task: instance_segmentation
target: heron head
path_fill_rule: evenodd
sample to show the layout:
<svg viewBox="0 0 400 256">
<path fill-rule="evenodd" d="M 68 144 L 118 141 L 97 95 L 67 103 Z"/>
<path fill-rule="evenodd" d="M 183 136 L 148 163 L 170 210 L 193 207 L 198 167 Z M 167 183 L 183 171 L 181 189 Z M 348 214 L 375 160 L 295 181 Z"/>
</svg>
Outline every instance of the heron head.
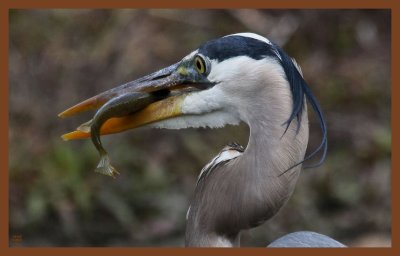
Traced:
<svg viewBox="0 0 400 256">
<path fill-rule="evenodd" d="M 131 91 L 141 91 L 165 96 L 138 113 L 126 117 L 114 118 L 105 123 L 101 130 L 102 134 L 113 133 L 145 125 L 169 128 L 180 128 L 205 126 L 214 127 L 221 127 L 227 124 L 237 124 L 244 118 L 240 111 L 245 109 L 242 105 L 247 104 L 246 100 L 258 94 L 263 84 L 255 82 L 262 72 L 267 70 L 266 65 L 277 68 L 277 72 L 268 72 L 282 78 L 284 77 L 281 66 L 277 60 L 279 54 L 274 45 L 267 39 L 254 33 L 242 33 L 225 36 L 205 43 L 178 62 L 170 66 L 136 80 L 99 94 L 72 107 L 59 114 L 60 117 L 67 117 L 91 109 L 97 109 L 111 99 Z M 89 136 L 76 131 L 64 138 L 71 139 Z M 113 123 L 118 121 L 118 125 Z"/>
<path fill-rule="evenodd" d="M 305 95 L 319 116 L 324 135 L 324 141 L 326 136 L 325 125 L 319 106 L 302 77 L 300 70 L 290 57 L 278 46 L 262 36 L 252 33 L 240 33 L 226 36 L 206 42 L 176 63 L 170 66 L 136 80 L 117 87 L 97 95 L 74 106 L 61 113 L 59 117 L 67 117 L 91 109 L 97 109 L 111 99 L 132 91 L 137 91 L 160 95 L 159 99 L 138 112 L 122 117 L 112 118 L 105 122 L 100 131 L 102 135 L 120 132 L 142 126 L 176 129 L 191 127 L 221 127 L 227 124 L 237 124 L 241 121 L 247 122 L 249 104 L 255 104 L 262 91 L 272 90 L 268 87 L 279 83 L 286 86 L 286 97 L 281 101 L 286 101 L 290 106 L 290 111 L 284 114 L 287 128 L 294 118 L 301 118 Z M 63 135 L 64 139 L 88 138 L 91 134 L 80 131 L 73 132 Z"/>
</svg>

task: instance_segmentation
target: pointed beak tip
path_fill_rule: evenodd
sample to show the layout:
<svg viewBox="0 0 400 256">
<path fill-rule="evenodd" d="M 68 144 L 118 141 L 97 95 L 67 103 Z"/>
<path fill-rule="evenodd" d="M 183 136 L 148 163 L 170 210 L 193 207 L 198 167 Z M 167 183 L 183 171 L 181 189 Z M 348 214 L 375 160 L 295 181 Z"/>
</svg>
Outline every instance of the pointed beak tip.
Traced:
<svg viewBox="0 0 400 256">
<path fill-rule="evenodd" d="M 100 94 L 85 100 L 65 110 L 58 114 L 58 117 L 63 118 L 64 118 L 76 115 L 86 111 L 93 110 L 97 109 L 110 99 L 115 96 L 113 93 L 109 93 L 105 92 L 105 93 Z"/>
<path fill-rule="evenodd" d="M 70 108 L 69 108 L 63 111 L 58 114 L 58 117 L 63 119 L 75 114 L 76 111 L 73 110 L 75 110 L 75 106 Z M 78 111 L 77 113 L 79 113 Z"/>
<path fill-rule="evenodd" d="M 64 119 L 66 117 L 64 113 L 65 112 L 62 112 L 58 114 L 58 117 Z"/>
<path fill-rule="evenodd" d="M 90 133 L 86 133 L 81 131 L 77 131 L 77 130 L 62 135 L 61 138 L 63 141 L 67 141 L 79 139 L 85 139 L 90 137 Z"/>
<path fill-rule="evenodd" d="M 69 139 L 67 135 L 68 134 L 65 134 L 61 136 L 61 139 L 64 141 L 69 141 Z"/>
</svg>

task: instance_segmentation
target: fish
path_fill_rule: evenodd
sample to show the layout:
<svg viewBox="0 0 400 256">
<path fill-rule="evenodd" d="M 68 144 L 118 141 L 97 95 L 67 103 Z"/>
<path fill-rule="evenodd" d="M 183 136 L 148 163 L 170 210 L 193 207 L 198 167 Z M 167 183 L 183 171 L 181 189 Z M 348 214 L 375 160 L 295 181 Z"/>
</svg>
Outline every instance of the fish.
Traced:
<svg viewBox="0 0 400 256">
<path fill-rule="evenodd" d="M 99 109 L 91 120 L 79 126 L 76 130 L 92 134 L 91 135 L 91 139 L 93 143 L 100 155 L 100 160 L 94 172 L 96 172 L 116 178 L 119 173 L 111 164 L 110 158 L 103 146 L 100 137 L 100 130 L 103 124 L 109 119 L 115 117 L 120 117 L 132 114 L 144 108 L 154 102 L 160 99 L 160 95 L 144 92 L 129 92 L 113 98 L 107 102 Z"/>
</svg>

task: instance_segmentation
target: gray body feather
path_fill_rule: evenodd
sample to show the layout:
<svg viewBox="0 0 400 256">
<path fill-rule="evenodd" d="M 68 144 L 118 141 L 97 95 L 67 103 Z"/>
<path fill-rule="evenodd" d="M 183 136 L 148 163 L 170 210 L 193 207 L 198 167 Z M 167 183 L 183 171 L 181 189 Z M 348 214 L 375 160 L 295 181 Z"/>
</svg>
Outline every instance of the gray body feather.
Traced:
<svg viewBox="0 0 400 256">
<path fill-rule="evenodd" d="M 268 247 L 278 247 L 282 248 L 289 247 L 326 247 L 324 248 L 331 247 L 346 247 L 345 245 L 327 236 L 313 232 L 307 231 L 301 231 L 297 232 L 291 233 L 279 238 L 268 245 Z"/>
</svg>

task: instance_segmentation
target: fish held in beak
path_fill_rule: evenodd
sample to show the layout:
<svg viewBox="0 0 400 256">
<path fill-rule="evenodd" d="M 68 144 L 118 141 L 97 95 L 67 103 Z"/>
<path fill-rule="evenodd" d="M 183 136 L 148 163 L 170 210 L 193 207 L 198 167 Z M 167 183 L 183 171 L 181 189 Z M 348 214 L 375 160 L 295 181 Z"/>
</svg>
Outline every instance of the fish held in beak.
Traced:
<svg viewBox="0 0 400 256">
<path fill-rule="evenodd" d="M 63 118 L 72 116 L 85 111 L 90 110 L 98 109 L 109 101 L 120 96 L 128 93 L 137 92 L 148 93 L 156 97 L 155 101 L 144 107 L 142 111 L 137 111 L 134 115 L 129 114 L 124 116 L 120 115 L 116 115 L 106 121 L 100 130 L 100 135 L 116 133 L 165 119 L 174 117 L 182 114 L 181 109 L 183 100 L 188 93 L 194 91 L 204 90 L 214 86 L 214 83 L 208 81 L 206 76 L 199 74 L 193 66 L 193 60 L 185 60 L 141 78 L 109 90 L 102 93 L 75 105 L 60 113 L 59 117 Z M 63 140 L 69 140 L 87 138 L 91 137 L 87 129 L 82 129 L 78 130 L 62 135 Z"/>
<path fill-rule="evenodd" d="M 116 97 L 109 101 L 100 108 L 92 119 L 78 127 L 77 130 L 92 134 L 91 135 L 92 141 L 100 155 L 100 160 L 95 171 L 115 178 L 119 173 L 111 164 L 108 154 L 102 145 L 100 138 L 100 129 L 104 123 L 104 122 L 113 117 L 125 116 L 137 112 L 158 99 L 157 97 L 151 94 L 143 92 L 132 92 Z"/>
<path fill-rule="evenodd" d="M 193 60 L 187 60 L 179 62 L 161 70 L 146 76 L 104 92 L 89 99 L 81 102 L 59 114 L 61 118 L 72 116 L 88 110 L 98 109 L 92 120 L 81 125 L 75 131 L 62 135 L 62 140 L 69 140 L 87 138 L 91 137 L 92 140 L 101 157 L 100 161 L 95 171 L 115 178 L 118 173 L 111 164 L 107 153 L 103 147 L 100 138 L 101 135 L 116 133 L 131 129 L 166 119 L 182 115 L 182 107 L 185 98 L 190 92 L 207 89 L 215 85 L 207 80 L 205 75 L 200 75 L 193 66 Z"/>
</svg>

